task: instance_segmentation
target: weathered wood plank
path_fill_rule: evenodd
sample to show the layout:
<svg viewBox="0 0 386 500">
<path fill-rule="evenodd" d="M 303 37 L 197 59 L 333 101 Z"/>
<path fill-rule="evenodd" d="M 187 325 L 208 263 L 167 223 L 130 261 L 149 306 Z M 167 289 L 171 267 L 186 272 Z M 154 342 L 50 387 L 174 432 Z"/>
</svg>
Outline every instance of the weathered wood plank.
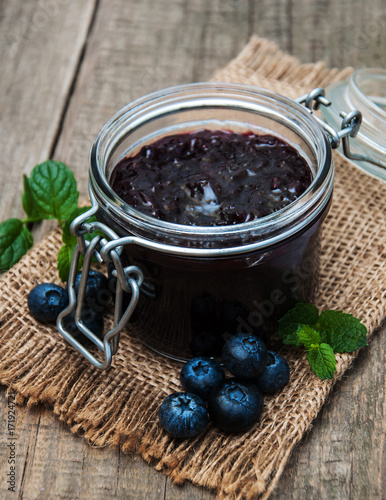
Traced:
<svg viewBox="0 0 386 500">
<path fill-rule="evenodd" d="M 22 190 L 22 173 L 28 173 L 35 164 L 45 160 L 50 156 L 82 49 L 93 12 L 95 0 L 88 0 L 84 2 L 70 2 L 66 0 L 38 1 L 5 1 L 1 2 L 0 33 L 1 40 L 0 63 L 1 70 L 0 85 L 0 149 L 2 153 L 0 159 L 0 169 L 8 181 L 0 183 L 0 214 L 1 220 L 7 217 L 22 215 L 20 197 Z"/>
<path fill-rule="evenodd" d="M 62 124 L 60 119 L 92 11 L 92 2 L 84 3 L 61 0 L 38 4 L 44 7 L 50 3 L 69 10 L 51 17 L 43 29 L 35 31 L 28 22 L 34 19 L 35 3 L 19 1 L 1 3 L 0 30 L 3 50 L 0 54 L 0 65 L 9 60 L 10 73 L 0 81 L 1 94 L 9 96 L 0 102 L 8 121 L 0 117 L 1 134 L 7 131 L 8 151 L 15 151 L 15 157 L 3 156 L 2 173 L 10 162 L 15 166 L 6 189 L 0 186 L 0 216 L 20 215 L 20 174 L 48 157 L 58 131 L 59 140 L 54 152 L 56 158 L 67 162 L 75 170 L 82 195 L 86 194 L 88 152 L 93 138 L 107 118 L 124 104 L 143 94 L 168 85 L 208 79 L 214 70 L 224 65 L 241 50 L 253 32 L 270 38 L 305 62 L 323 58 L 329 65 L 386 66 L 385 0 L 342 2 L 337 3 L 281 0 L 229 0 L 221 1 L 145 0 L 101 0 L 82 64 Z M 384 337 L 378 336 L 336 390 L 311 432 L 294 454 L 272 498 L 312 499 L 327 498 L 381 498 L 383 473 L 386 467 L 382 445 L 384 433 L 384 387 L 385 371 L 382 360 L 385 349 Z M 212 498 L 211 494 L 189 485 L 177 488 L 137 457 L 123 455 L 117 450 L 91 448 L 82 439 L 75 436 L 47 410 L 39 406 L 32 410 L 18 408 L 17 446 L 18 498 L 91 498 L 170 499 Z M 7 458 L 6 433 L 4 427 L 1 431 L 0 456 Z M 5 486 L 6 462 L 0 462 L 1 491 Z M 5 397 L 2 393 L 0 410 L 5 412 Z M 44 46 L 44 56 L 36 48 Z M 59 64 L 61 70 L 51 72 Z M 45 100 L 39 107 L 40 96 Z M 52 50 L 55 56 L 45 55 Z"/>
<path fill-rule="evenodd" d="M 383 499 L 386 485 L 386 463 L 385 446 L 386 424 L 386 378 L 383 366 L 386 353 L 386 330 L 384 329 L 371 340 L 369 348 L 362 350 L 353 368 L 348 372 L 344 379 L 334 390 L 329 402 L 322 410 L 311 431 L 296 449 L 288 464 L 274 493 L 271 498 L 277 500 L 289 500 L 306 498 L 312 500 L 323 498 L 331 500 L 350 499 L 364 499 L 379 500 Z"/>
<path fill-rule="evenodd" d="M 345 0 L 338 2 L 319 1 L 321 2 L 293 1 L 279 2 L 278 10 L 283 15 L 278 17 L 282 24 L 277 24 L 277 15 L 273 4 L 277 3 L 267 1 L 257 9 L 257 15 L 267 18 L 267 24 L 261 23 L 262 31 L 255 31 L 260 35 L 272 38 L 271 31 L 276 31 L 275 37 L 282 48 L 289 51 L 304 62 L 325 61 L 327 65 L 340 67 L 351 66 L 357 68 L 366 66 L 385 67 L 386 63 L 386 4 L 384 0 L 370 0 L 369 2 Z"/>
<path fill-rule="evenodd" d="M 23 2 L 7 1 L 0 2 L 0 65 L 1 69 L 0 84 L 0 170 L 4 179 L 0 186 L 0 220 L 13 216 L 23 216 L 20 197 L 22 190 L 22 173 L 28 173 L 34 165 L 50 156 L 73 79 L 83 47 L 95 5 L 95 0 L 87 0 L 83 2 L 70 2 L 66 0 L 56 0 L 36 2 L 32 0 Z M 16 491 L 23 491 L 24 472 L 25 464 L 31 457 L 38 435 L 40 412 L 29 412 L 25 411 L 18 412 L 18 424 L 22 430 L 17 443 L 16 466 L 17 470 L 16 483 Z M 2 437 L 0 445 L 0 488 L 2 499 L 6 493 L 9 451 L 8 445 L 7 420 L 7 408 L 2 394 L 1 409 L 4 416 L 1 432 Z M 11 499 L 15 494 L 9 493 Z"/>
</svg>

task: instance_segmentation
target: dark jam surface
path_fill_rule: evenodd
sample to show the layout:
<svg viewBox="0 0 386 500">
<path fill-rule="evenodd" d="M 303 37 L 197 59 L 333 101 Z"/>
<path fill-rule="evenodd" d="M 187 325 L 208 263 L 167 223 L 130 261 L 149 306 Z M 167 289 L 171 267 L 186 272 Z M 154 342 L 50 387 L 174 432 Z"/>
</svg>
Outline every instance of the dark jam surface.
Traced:
<svg viewBox="0 0 386 500">
<path fill-rule="evenodd" d="M 251 221 L 269 215 L 296 200 L 310 185 L 312 178 L 310 169 L 306 161 L 293 146 L 272 135 L 258 135 L 251 132 L 237 133 L 225 130 L 200 130 L 190 133 L 170 135 L 142 148 L 135 156 L 123 158 L 116 166 L 111 177 L 110 184 L 115 193 L 128 204 L 143 213 L 164 221 L 186 225 L 209 226 L 232 225 Z"/>
</svg>

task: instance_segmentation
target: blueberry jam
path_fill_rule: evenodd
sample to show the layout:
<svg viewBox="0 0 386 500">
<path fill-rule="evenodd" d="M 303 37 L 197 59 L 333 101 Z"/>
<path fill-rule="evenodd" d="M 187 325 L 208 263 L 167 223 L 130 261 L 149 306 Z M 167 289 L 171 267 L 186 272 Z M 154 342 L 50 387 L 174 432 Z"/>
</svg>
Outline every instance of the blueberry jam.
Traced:
<svg viewBox="0 0 386 500">
<path fill-rule="evenodd" d="M 110 181 L 112 188 L 126 203 L 147 215 L 164 221 L 186 225 L 209 226 L 231 225 L 252 221 L 277 211 L 296 200 L 310 185 L 312 178 L 310 169 L 306 161 L 295 148 L 277 137 L 270 135 L 258 135 L 251 132 L 241 133 L 224 130 L 203 130 L 166 136 L 150 145 L 145 145 L 135 156 L 123 158 L 114 169 Z"/>
</svg>

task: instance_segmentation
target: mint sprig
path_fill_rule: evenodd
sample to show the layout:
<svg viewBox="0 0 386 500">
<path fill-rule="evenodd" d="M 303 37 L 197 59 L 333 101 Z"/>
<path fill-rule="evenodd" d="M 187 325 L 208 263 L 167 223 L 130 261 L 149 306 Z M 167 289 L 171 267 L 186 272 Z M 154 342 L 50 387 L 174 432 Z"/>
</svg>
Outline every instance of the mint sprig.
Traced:
<svg viewBox="0 0 386 500">
<path fill-rule="evenodd" d="M 70 270 L 70 266 L 73 252 L 75 248 L 68 245 L 63 245 L 58 253 L 57 260 L 57 266 L 58 272 L 60 279 L 64 282 L 68 281 L 69 274 Z M 79 264 L 81 264 L 81 259 L 79 259 Z M 80 265 L 77 267 L 80 269 Z"/>
<path fill-rule="evenodd" d="M 16 263 L 33 245 L 33 238 L 29 230 L 24 226 L 22 221 L 16 218 L 10 218 L 0 224 L 0 271 L 6 271 Z"/>
<path fill-rule="evenodd" d="M 367 328 L 361 323 L 359 319 L 351 315 L 340 311 L 326 310 L 321 313 L 317 324 L 323 333 L 324 341 L 330 344 L 334 351 L 339 353 L 348 352 L 352 352 L 362 347 L 367 346 Z"/>
<path fill-rule="evenodd" d="M 283 340 L 284 344 L 301 346 L 302 344 L 297 335 L 297 331 L 300 324 L 307 324 L 312 325 L 317 322 L 319 315 L 318 309 L 314 305 L 307 303 L 297 303 L 294 308 L 287 312 L 287 313 L 279 322 L 279 333 Z"/>
<path fill-rule="evenodd" d="M 317 331 L 308 325 L 299 325 L 296 334 L 301 346 L 302 345 L 307 349 L 311 348 L 312 345 L 321 345 L 321 337 L 318 331 Z"/>
<path fill-rule="evenodd" d="M 331 346 L 325 343 L 322 343 L 318 345 L 312 345 L 307 351 L 307 359 L 312 369 L 316 375 L 322 379 L 332 379 L 333 375 L 336 370 L 336 362 L 334 352 Z"/>
<path fill-rule="evenodd" d="M 52 160 L 49 160 L 41 164 L 35 166 L 28 181 L 32 195 L 34 206 L 38 215 L 43 219 L 57 219 L 62 226 L 63 221 L 68 218 L 77 206 L 79 193 L 78 194 L 76 181 L 72 172 L 64 163 Z"/>
<path fill-rule="evenodd" d="M 279 334 L 286 345 L 304 346 L 307 351 L 307 358 L 311 368 L 317 376 L 323 379 L 331 379 L 336 369 L 335 353 L 352 352 L 367 345 L 367 329 L 359 320 L 350 314 L 344 313 L 342 311 L 326 310 L 319 315 L 318 309 L 310 303 L 299 303 L 279 321 Z"/>
<path fill-rule="evenodd" d="M 77 238 L 70 233 L 70 224 L 75 218 L 89 210 L 92 207 L 86 206 L 84 207 L 78 207 L 73 211 L 68 219 L 64 222 L 62 236 L 63 245 L 58 253 L 57 266 L 60 279 L 64 282 L 68 281 L 69 273 L 73 252 L 77 243 Z M 92 235 L 88 233 L 84 236 L 86 240 L 90 240 L 99 233 L 96 230 Z M 83 262 L 83 256 L 80 255 L 78 266 L 80 270 Z M 90 217 L 87 222 L 92 222 L 96 221 L 96 217 Z"/>
<path fill-rule="evenodd" d="M 33 245 L 33 237 L 27 225 L 46 219 L 56 219 L 62 227 L 67 219 L 77 207 L 79 194 L 73 173 L 64 163 L 53 160 L 49 160 L 34 167 L 29 178 L 24 174 L 23 179 L 22 205 L 27 217 L 22 220 L 15 218 L 8 219 L 0 224 L 0 271 L 6 271 L 21 259 Z"/>
<path fill-rule="evenodd" d="M 24 190 L 22 196 L 22 202 L 23 208 L 27 215 L 27 219 L 24 220 L 25 223 L 30 223 L 42 221 L 42 217 L 35 202 L 32 190 L 30 186 L 28 177 L 24 173 L 23 178 L 23 186 Z"/>
</svg>

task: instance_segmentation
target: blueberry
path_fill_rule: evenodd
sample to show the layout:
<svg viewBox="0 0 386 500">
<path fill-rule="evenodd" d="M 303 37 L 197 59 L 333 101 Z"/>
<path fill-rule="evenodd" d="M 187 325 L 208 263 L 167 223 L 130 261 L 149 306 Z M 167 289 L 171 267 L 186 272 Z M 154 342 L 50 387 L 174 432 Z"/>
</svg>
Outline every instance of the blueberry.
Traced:
<svg viewBox="0 0 386 500">
<path fill-rule="evenodd" d="M 201 398 L 195 394 L 181 392 L 177 392 L 166 397 L 161 406 L 159 412 L 159 419 L 162 426 L 168 433 L 177 438 L 189 438 L 194 437 L 201 433 L 205 428 L 208 422 L 208 414 L 205 404 Z"/>
<path fill-rule="evenodd" d="M 268 351 L 266 366 L 255 381 L 258 387 L 263 393 L 272 394 L 283 389 L 286 384 L 288 383 L 290 371 L 286 360 L 278 354 L 272 351 Z"/>
<path fill-rule="evenodd" d="M 263 404 L 263 397 L 256 385 L 249 381 L 233 379 L 227 379 L 216 391 L 209 400 L 208 405 L 209 414 L 214 423 L 220 428 L 226 431 L 233 432 L 239 432 L 246 431 L 257 422 L 262 412 Z"/>
<path fill-rule="evenodd" d="M 55 322 L 60 312 L 67 307 L 69 301 L 67 291 L 62 287 L 52 283 L 44 283 L 38 285 L 32 289 L 28 296 L 28 307 L 32 316 L 39 321 Z"/>
<path fill-rule="evenodd" d="M 196 357 L 185 363 L 180 373 L 180 378 L 181 384 L 184 390 L 199 395 L 203 400 L 207 400 L 213 392 L 224 380 L 224 373 L 222 368 L 219 363 L 212 359 L 205 357 Z"/>
<path fill-rule="evenodd" d="M 225 366 L 232 374 L 241 379 L 251 379 L 257 377 L 261 372 L 266 364 L 267 356 L 267 350 L 265 345 L 261 339 L 251 334 L 238 334 L 228 339 L 222 350 L 222 358 Z"/>
<path fill-rule="evenodd" d="M 100 313 L 96 311 L 88 305 L 84 305 L 83 310 L 82 308 L 81 318 L 85 326 L 101 339 L 103 338 L 104 328 L 104 323 L 103 318 Z M 71 314 L 65 317 L 63 321 L 63 325 L 66 330 L 75 338 L 81 339 L 86 342 L 90 340 L 77 328 L 75 321 L 75 308 Z"/>
<path fill-rule="evenodd" d="M 201 356 L 212 357 L 219 356 L 223 345 L 222 337 L 212 331 L 201 331 L 194 336 L 190 344 L 190 350 L 194 356 Z"/>
<path fill-rule="evenodd" d="M 97 311 L 102 312 L 105 306 L 111 301 L 112 295 L 109 289 L 109 282 L 106 276 L 102 273 L 94 270 L 90 270 L 87 280 L 85 295 L 85 303 Z M 76 294 L 78 295 L 81 275 L 79 271 L 76 276 L 74 286 Z"/>
</svg>

